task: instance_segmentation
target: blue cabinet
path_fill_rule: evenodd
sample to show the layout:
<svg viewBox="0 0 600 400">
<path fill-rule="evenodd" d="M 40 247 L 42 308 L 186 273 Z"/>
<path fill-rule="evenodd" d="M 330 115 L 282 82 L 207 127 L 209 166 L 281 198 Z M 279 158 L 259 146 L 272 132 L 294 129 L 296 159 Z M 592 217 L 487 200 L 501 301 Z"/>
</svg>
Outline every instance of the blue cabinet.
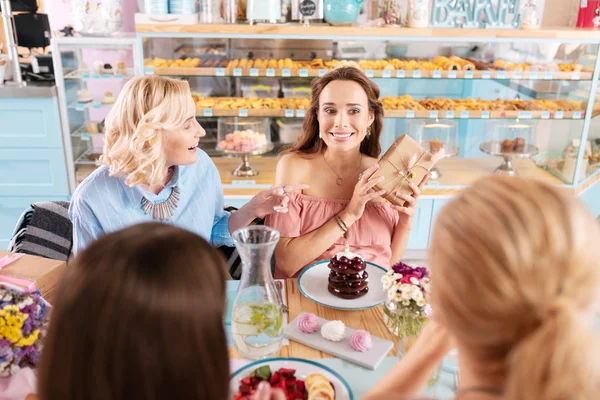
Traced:
<svg viewBox="0 0 600 400">
<path fill-rule="evenodd" d="M 60 126 L 57 98 L 28 98 L 0 99 L 0 148 L 63 148 Z"/>
<path fill-rule="evenodd" d="M 0 97 L 0 249 L 7 249 L 16 225 L 23 212 L 34 202 L 45 201 L 68 200 L 69 193 L 66 164 L 62 138 L 58 104 L 56 95 L 49 89 L 46 97 Z M 21 89 L 26 92 L 28 88 Z"/>
<path fill-rule="evenodd" d="M 37 148 L 21 149 L 10 149 L 0 148 L 0 196 L 68 196 L 68 185 L 63 148 L 53 148 L 41 149 Z"/>
<path fill-rule="evenodd" d="M 425 199 L 419 199 L 417 209 L 413 221 L 412 229 L 407 247 L 408 250 L 424 250 L 428 248 L 429 242 L 429 235 L 433 203 L 433 200 Z"/>
<path fill-rule="evenodd" d="M 597 182 L 594 184 L 579 195 L 579 199 L 587 206 L 594 217 L 600 217 L 600 182 Z"/>
</svg>

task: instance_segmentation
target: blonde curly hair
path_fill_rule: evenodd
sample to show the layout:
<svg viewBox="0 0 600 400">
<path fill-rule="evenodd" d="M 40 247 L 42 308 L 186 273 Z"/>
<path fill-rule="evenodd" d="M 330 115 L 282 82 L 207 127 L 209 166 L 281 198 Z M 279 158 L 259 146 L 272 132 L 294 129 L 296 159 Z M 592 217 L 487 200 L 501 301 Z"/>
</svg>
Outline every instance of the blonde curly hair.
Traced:
<svg viewBox="0 0 600 400">
<path fill-rule="evenodd" d="M 157 76 L 145 76 L 132 79 L 125 85 L 113 107 L 105 119 L 105 143 L 100 162 L 108 167 L 110 175 L 125 177 L 126 185 L 133 186 L 140 184 L 155 185 L 163 184 L 168 166 L 164 149 L 163 131 L 178 129 L 186 120 L 191 112 L 188 108 L 191 95 L 189 85 L 186 81 Z"/>
</svg>

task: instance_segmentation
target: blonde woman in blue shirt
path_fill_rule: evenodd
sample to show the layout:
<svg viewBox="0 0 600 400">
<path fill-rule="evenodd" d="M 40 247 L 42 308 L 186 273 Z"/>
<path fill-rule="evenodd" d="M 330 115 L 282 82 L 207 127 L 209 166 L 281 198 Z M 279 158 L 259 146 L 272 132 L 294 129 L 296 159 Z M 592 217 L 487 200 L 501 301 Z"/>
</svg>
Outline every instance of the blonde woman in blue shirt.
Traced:
<svg viewBox="0 0 600 400">
<path fill-rule="evenodd" d="M 198 142 L 206 133 L 196 120 L 196 108 L 187 82 L 158 76 L 146 76 L 133 79 L 126 84 L 105 121 L 105 146 L 100 160 L 102 165 L 81 183 L 74 192 L 69 211 L 70 218 L 73 223 L 73 252 L 77 253 L 103 234 L 142 222 L 156 220 L 175 225 L 193 232 L 211 242 L 214 246 L 233 245 L 230 233 L 247 225 L 256 218 L 275 212 L 287 212 L 288 197 L 285 191 L 300 190 L 303 186 L 282 186 L 260 192 L 236 213 L 229 213 L 223 210 L 224 198 L 218 170 L 207 154 L 197 148 Z"/>
</svg>

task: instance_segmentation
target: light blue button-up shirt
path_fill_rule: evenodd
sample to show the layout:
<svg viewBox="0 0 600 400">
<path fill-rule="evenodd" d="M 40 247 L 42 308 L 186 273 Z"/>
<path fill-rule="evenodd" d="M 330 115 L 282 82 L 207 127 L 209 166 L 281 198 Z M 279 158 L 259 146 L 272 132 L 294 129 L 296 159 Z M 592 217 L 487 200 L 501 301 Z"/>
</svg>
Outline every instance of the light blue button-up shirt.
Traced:
<svg viewBox="0 0 600 400">
<path fill-rule="evenodd" d="M 164 189 L 157 195 L 143 190 L 138 186 L 130 187 L 125 184 L 124 178 L 110 176 L 107 166 L 100 166 L 78 186 L 73 195 L 69 211 L 69 216 L 73 224 L 73 253 L 79 252 L 100 236 L 139 223 L 153 221 L 153 217 L 142 210 L 142 197 L 154 203 L 161 203 L 167 200 L 175 185 L 180 192 L 178 205 L 172 217 L 165 222 L 193 232 L 209 241 L 215 246 L 234 246 L 228 227 L 230 213 L 223 210 L 224 200 L 220 177 L 217 168 L 206 153 L 198 149 L 198 160 L 195 164 L 176 167 L 172 178 Z"/>
</svg>

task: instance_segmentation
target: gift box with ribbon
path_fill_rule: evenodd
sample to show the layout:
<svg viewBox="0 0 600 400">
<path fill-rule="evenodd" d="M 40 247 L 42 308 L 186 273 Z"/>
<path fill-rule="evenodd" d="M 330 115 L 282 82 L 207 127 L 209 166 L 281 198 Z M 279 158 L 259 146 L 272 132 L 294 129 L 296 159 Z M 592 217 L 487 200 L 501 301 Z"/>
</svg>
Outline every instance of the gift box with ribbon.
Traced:
<svg viewBox="0 0 600 400">
<path fill-rule="evenodd" d="M 408 186 L 411 181 L 417 186 L 425 176 L 444 155 L 443 149 L 433 154 L 425 150 L 413 139 L 405 133 L 396 140 L 379 161 L 380 168 L 372 175 L 370 179 L 377 178 L 381 176 L 385 177 L 384 181 L 374 186 L 374 191 L 383 190 L 387 191 L 382 197 L 394 204 L 404 207 L 405 201 L 401 198 L 396 196 L 397 191 L 407 195 L 412 195 L 412 189 Z"/>
</svg>

